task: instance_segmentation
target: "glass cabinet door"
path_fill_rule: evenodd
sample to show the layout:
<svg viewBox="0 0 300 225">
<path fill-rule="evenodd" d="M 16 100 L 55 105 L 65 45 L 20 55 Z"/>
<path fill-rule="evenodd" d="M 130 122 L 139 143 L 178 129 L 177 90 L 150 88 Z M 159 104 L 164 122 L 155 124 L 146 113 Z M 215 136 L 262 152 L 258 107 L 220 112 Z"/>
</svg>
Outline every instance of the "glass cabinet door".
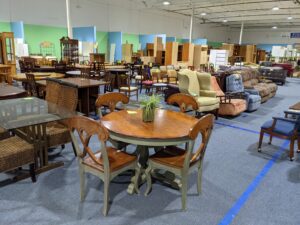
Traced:
<svg viewBox="0 0 300 225">
<path fill-rule="evenodd" d="M 2 58 L 3 64 L 14 64 L 15 62 L 15 53 L 14 40 L 14 36 L 12 32 L 4 32 L 2 33 L 1 34 L 2 54 Z"/>
</svg>

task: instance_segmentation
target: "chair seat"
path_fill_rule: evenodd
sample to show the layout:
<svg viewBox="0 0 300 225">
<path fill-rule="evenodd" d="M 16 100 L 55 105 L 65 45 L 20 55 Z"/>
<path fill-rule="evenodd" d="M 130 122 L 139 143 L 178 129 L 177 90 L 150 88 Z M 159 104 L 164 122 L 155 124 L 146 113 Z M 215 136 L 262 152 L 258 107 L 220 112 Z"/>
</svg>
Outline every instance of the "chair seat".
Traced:
<svg viewBox="0 0 300 225">
<path fill-rule="evenodd" d="M 147 85 L 152 85 L 153 83 L 153 81 L 149 80 L 145 80 L 147 81 L 143 81 L 142 84 Z"/>
<path fill-rule="evenodd" d="M 277 120 L 276 124 L 273 130 L 273 132 L 283 135 L 288 136 L 292 136 L 294 131 L 295 123 L 289 122 L 287 121 Z M 268 129 L 272 127 L 273 121 L 274 120 L 270 120 L 266 122 L 260 127 L 263 129 Z"/>
<path fill-rule="evenodd" d="M 132 163 L 136 160 L 136 156 L 130 155 L 125 153 L 121 151 L 111 147 L 108 147 L 106 148 L 109 161 L 110 169 L 111 172 L 116 171 L 121 168 Z M 100 171 L 104 172 L 104 168 L 102 158 L 100 158 L 99 163 L 100 164 L 95 163 L 92 159 L 92 158 L 88 156 L 89 157 L 84 158 L 83 163 L 84 164 Z M 98 152 L 94 154 L 98 159 L 101 154 L 101 152 Z"/>
<path fill-rule="evenodd" d="M 33 145 L 30 144 L 17 136 L 14 136 L 0 141 L 0 172 L 2 172 L 7 171 L 7 170 L 16 168 L 34 161 L 34 149 Z"/>
<path fill-rule="evenodd" d="M 158 163 L 175 168 L 181 169 L 184 165 L 185 155 L 186 157 L 186 151 L 182 149 L 175 146 L 167 146 L 166 148 L 160 151 L 159 151 L 150 157 L 150 161 L 151 160 Z M 194 164 L 195 162 L 191 163 Z"/>
<path fill-rule="evenodd" d="M 46 131 L 48 144 L 49 147 L 52 147 L 66 143 L 71 142 L 71 138 L 69 130 L 62 124 L 55 122 L 51 122 L 53 123 L 48 123 L 46 127 Z"/>
<path fill-rule="evenodd" d="M 134 91 L 138 90 L 138 87 L 121 87 L 120 90 L 125 91 Z"/>
<path fill-rule="evenodd" d="M 141 75 L 137 75 L 133 78 L 137 80 L 142 80 L 143 78 L 143 76 Z"/>
<path fill-rule="evenodd" d="M 198 102 L 199 106 L 199 107 L 206 106 L 214 105 L 219 103 L 219 98 L 209 97 L 205 97 L 199 96 L 201 97 L 196 97 L 196 101 Z"/>
</svg>

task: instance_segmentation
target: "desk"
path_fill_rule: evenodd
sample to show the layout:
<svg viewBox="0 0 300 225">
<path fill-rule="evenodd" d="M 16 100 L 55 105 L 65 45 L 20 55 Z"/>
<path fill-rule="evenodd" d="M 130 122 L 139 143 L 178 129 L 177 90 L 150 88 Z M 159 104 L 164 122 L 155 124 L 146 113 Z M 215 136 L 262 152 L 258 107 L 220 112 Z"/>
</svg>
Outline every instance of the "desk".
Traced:
<svg viewBox="0 0 300 225">
<path fill-rule="evenodd" d="M 148 123 L 144 123 L 142 120 L 142 110 L 122 110 L 117 112 L 113 112 L 106 115 L 101 119 L 102 124 L 109 130 L 110 138 L 114 140 L 137 145 L 137 152 L 140 166 L 145 170 L 149 154 L 148 147 L 161 147 L 171 145 L 176 145 L 188 142 L 189 140 L 188 135 L 191 127 L 195 125 L 198 120 L 195 118 L 180 112 L 176 112 L 168 110 L 156 109 L 154 122 Z M 134 190 L 134 178 L 127 189 L 128 193 L 133 194 Z"/>
<path fill-rule="evenodd" d="M 27 96 L 27 91 L 22 88 L 20 88 L 6 84 L 4 84 L 4 85 L 0 83 L 0 100 L 9 99 L 18 98 Z"/>
<path fill-rule="evenodd" d="M 0 101 L 0 126 L 7 130 L 14 130 L 14 134 L 15 133 L 22 138 L 26 139 L 30 143 L 34 144 L 35 149 L 36 153 L 36 172 L 40 173 L 63 165 L 63 162 L 49 163 L 48 160 L 48 150 L 46 130 L 46 123 L 56 121 L 73 117 L 77 112 L 72 112 L 64 108 L 48 102 L 44 100 L 33 97 L 28 97 L 26 98 L 20 98 L 16 99 L 4 100 Z"/>
<path fill-rule="evenodd" d="M 64 77 L 65 75 L 61 73 L 41 72 L 35 72 L 31 74 L 34 74 L 35 78 L 35 80 L 44 80 L 48 77 L 55 78 L 59 79 Z M 17 81 L 27 82 L 26 76 L 25 73 L 18 73 L 20 74 L 13 75 L 13 79 Z"/>
<path fill-rule="evenodd" d="M 86 115 L 89 115 L 90 109 L 90 95 L 97 96 L 99 91 L 99 86 L 105 85 L 109 83 L 108 82 L 90 79 L 85 79 L 77 77 L 78 78 L 64 78 L 60 80 L 66 82 L 67 82 L 76 86 L 77 86 L 78 90 L 78 100 L 79 100 L 82 107 L 83 108 L 79 109 L 80 111 Z M 46 81 L 42 80 L 44 81 L 36 81 L 37 85 L 46 87 Z"/>
</svg>

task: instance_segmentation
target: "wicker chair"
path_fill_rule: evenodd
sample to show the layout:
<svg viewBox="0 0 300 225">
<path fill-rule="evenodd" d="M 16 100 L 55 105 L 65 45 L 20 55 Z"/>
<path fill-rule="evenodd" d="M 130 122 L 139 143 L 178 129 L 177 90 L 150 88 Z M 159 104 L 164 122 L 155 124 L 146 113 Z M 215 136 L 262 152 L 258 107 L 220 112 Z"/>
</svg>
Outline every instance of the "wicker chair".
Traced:
<svg viewBox="0 0 300 225">
<path fill-rule="evenodd" d="M 61 106 L 71 111 L 75 111 L 77 106 L 78 100 L 78 91 L 77 86 L 72 85 L 68 83 L 60 81 L 61 80 L 48 79 L 46 89 L 47 89 L 46 100 L 59 106 Z M 71 142 L 71 138 L 68 130 L 63 122 L 52 122 L 47 124 L 46 129 L 47 135 L 48 147 L 55 147 L 61 145 L 63 149 L 65 144 Z M 74 152 L 76 156 L 76 153 L 73 145 Z M 52 90 L 49 88 L 53 88 Z"/>
<path fill-rule="evenodd" d="M 148 167 L 146 170 L 147 185 L 146 196 L 150 192 L 152 184 L 151 177 L 151 173 L 157 169 L 160 170 L 165 170 L 169 171 L 179 178 L 179 182 L 178 187 L 179 185 L 182 195 L 182 209 L 185 210 L 186 208 L 186 200 L 188 180 L 188 176 L 192 171 L 193 169 L 197 169 L 198 173 L 197 184 L 197 190 L 200 195 L 201 191 L 202 169 L 204 156 L 206 149 L 211 133 L 212 127 L 213 129 L 214 118 L 212 114 L 209 114 L 202 117 L 190 130 L 189 135 L 190 141 L 186 145 L 186 149 L 182 149 L 178 147 L 174 146 L 166 146 L 163 150 L 159 151 L 150 157 L 148 161 Z M 195 153 L 193 153 L 194 144 L 197 137 L 200 132 L 203 139 L 200 144 Z"/>
<path fill-rule="evenodd" d="M 36 180 L 35 171 L 35 153 L 33 145 L 30 144 L 25 141 L 17 136 L 13 136 L 0 141 L 0 172 L 4 172 L 12 170 L 28 164 L 30 165 L 30 173 L 32 181 L 33 182 L 37 181 Z"/>
<path fill-rule="evenodd" d="M 109 134 L 105 127 L 99 123 L 91 119 L 86 117 L 79 116 L 68 120 L 69 127 L 71 131 L 77 131 L 79 135 L 81 144 L 83 145 L 83 149 L 80 148 L 77 140 L 78 140 L 72 132 L 72 139 L 75 146 L 78 158 L 80 178 L 80 197 L 83 202 L 85 194 L 84 192 L 85 186 L 85 173 L 90 173 L 100 178 L 104 183 L 104 198 L 103 215 L 106 216 L 108 212 L 109 204 L 109 187 L 110 181 L 123 172 L 128 170 L 132 170 L 136 168 L 137 160 L 136 156 L 130 155 L 111 147 L 106 147 L 106 142 L 109 138 Z M 89 142 L 92 137 L 97 137 L 99 144 L 98 142 L 97 148 L 98 150 L 94 152 L 91 146 L 89 146 Z"/>
<path fill-rule="evenodd" d="M 0 140 L 10 137 L 10 135 L 8 131 L 1 127 L 0 128 Z"/>
</svg>

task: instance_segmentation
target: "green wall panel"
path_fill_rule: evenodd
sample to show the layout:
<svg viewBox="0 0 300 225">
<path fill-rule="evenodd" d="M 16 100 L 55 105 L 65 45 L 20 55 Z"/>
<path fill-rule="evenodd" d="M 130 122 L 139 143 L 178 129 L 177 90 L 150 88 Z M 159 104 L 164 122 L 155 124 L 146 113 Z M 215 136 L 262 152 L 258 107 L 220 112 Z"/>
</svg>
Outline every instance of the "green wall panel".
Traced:
<svg viewBox="0 0 300 225">
<path fill-rule="evenodd" d="M 9 22 L 0 22 L 0 32 L 10 32 L 11 31 L 11 27 Z"/>
<path fill-rule="evenodd" d="M 208 46 L 212 46 L 214 48 L 218 48 L 222 47 L 222 43 L 224 42 L 212 42 L 208 41 L 207 44 Z"/>
<path fill-rule="evenodd" d="M 139 35 L 135 34 L 133 34 L 123 33 L 122 36 L 122 44 L 128 43 L 129 44 L 133 44 L 133 52 L 137 52 L 139 47 Z"/>
<path fill-rule="evenodd" d="M 106 59 L 108 59 L 108 32 L 97 31 L 96 34 L 96 40 L 98 43 L 98 52 L 100 53 L 104 53 L 106 55 Z"/>
<path fill-rule="evenodd" d="M 67 36 L 67 30 L 66 28 L 56 27 L 46 26 L 36 25 L 24 24 L 25 41 L 28 45 L 30 55 L 31 54 L 36 54 L 40 53 L 40 43 L 46 41 L 48 41 L 54 43 L 55 47 L 55 54 L 58 59 L 60 59 L 61 55 L 60 54 L 60 43 L 59 39 L 64 36 Z"/>
</svg>

